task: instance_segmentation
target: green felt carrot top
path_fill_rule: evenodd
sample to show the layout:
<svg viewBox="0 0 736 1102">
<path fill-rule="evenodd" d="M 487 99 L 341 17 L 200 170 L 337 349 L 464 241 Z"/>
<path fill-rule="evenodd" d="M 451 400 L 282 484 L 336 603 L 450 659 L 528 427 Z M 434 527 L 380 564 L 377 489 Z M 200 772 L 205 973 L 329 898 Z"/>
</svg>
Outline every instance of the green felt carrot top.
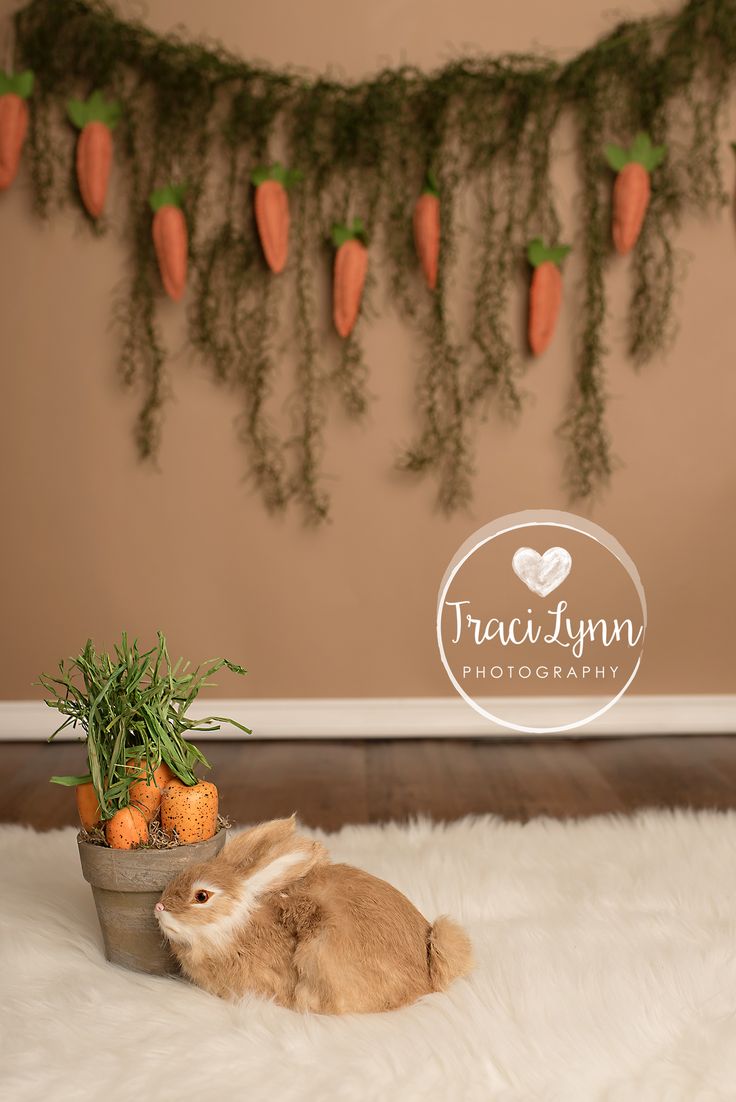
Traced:
<svg viewBox="0 0 736 1102">
<path fill-rule="evenodd" d="M 165 206 L 181 207 L 184 196 L 187 190 L 187 184 L 183 183 L 178 185 L 169 184 L 152 192 L 149 197 L 149 203 L 151 208 L 154 213 Z"/>
<path fill-rule="evenodd" d="M 422 189 L 422 194 L 430 194 L 439 197 L 439 186 L 436 174 L 433 169 L 428 169 L 427 173 L 426 173 L 424 185 Z"/>
<path fill-rule="evenodd" d="M 666 145 L 653 146 L 649 135 L 645 132 L 639 132 L 635 137 L 630 148 L 627 150 L 622 147 L 611 144 L 604 146 L 604 153 L 611 168 L 618 172 L 630 163 L 639 163 L 650 173 L 663 161 L 666 154 Z"/>
<path fill-rule="evenodd" d="M 338 248 L 343 244 L 351 240 L 358 240 L 367 245 L 367 233 L 362 219 L 355 217 L 350 225 L 344 224 L 334 224 L 331 233 L 331 238 L 335 247 Z"/>
<path fill-rule="evenodd" d="M 281 184 L 286 190 L 303 179 L 303 175 L 301 171 L 297 169 L 287 169 L 278 162 L 268 166 L 262 165 L 255 168 L 251 174 L 251 182 L 255 187 L 269 180 L 274 180 Z"/>
<path fill-rule="evenodd" d="M 94 90 L 87 100 L 70 99 L 67 103 L 67 113 L 70 120 L 77 128 L 81 129 L 90 122 L 102 122 L 111 130 L 115 128 L 120 118 L 122 111 L 118 101 L 105 99 L 101 92 Z"/>
<path fill-rule="evenodd" d="M 530 264 L 534 268 L 538 267 L 546 261 L 550 261 L 559 267 L 564 259 L 571 250 L 571 246 L 567 245 L 546 246 L 541 238 L 535 238 L 529 244 L 527 248 L 527 257 Z"/>
<path fill-rule="evenodd" d="M 0 95 L 4 95 L 10 93 L 17 95 L 22 99 L 27 99 L 32 94 L 34 83 L 34 73 L 30 70 L 26 70 L 20 73 L 12 74 L 0 70 Z"/>
</svg>

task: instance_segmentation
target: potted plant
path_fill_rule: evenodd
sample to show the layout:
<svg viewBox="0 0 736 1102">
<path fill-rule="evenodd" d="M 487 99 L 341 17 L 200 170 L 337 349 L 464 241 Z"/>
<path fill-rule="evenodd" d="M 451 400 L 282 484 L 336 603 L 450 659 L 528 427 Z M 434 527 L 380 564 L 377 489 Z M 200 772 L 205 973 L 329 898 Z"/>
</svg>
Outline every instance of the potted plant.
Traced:
<svg viewBox="0 0 736 1102">
<path fill-rule="evenodd" d="M 157 645 L 144 653 L 124 635 L 112 654 L 97 653 L 90 639 L 77 657 L 60 661 L 57 676 L 41 675 L 40 682 L 49 695 L 45 703 L 65 717 L 50 739 L 69 726 L 83 728 L 89 772 L 79 776 L 51 777 L 53 783 L 74 787 L 81 826 L 78 843 L 83 874 L 92 886 L 107 959 L 135 970 L 159 974 L 178 970 L 153 917 L 153 907 L 166 884 L 185 867 L 215 855 L 225 843 L 227 823 L 219 813 L 216 785 L 198 778 L 195 769 L 211 767 L 203 754 L 187 737 L 190 732 L 219 730 L 227 722 L 250 734 L 249 729 L 226 717 L 189 718 L 188 710 L 211 676 L 224 667 L 240 676 L 247 671 L 226 659 L 212 660 L 193 669 L 181 660 L 171 664 L 164 635 L 159 632 Z"/>
</svg>

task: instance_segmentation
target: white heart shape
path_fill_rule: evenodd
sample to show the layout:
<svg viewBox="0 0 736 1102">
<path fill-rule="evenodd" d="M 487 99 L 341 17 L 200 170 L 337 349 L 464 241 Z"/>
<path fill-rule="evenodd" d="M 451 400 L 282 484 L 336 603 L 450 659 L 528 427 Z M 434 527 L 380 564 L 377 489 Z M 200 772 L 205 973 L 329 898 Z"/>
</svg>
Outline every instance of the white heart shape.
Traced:
<svg viewBox="0 0 736 1102">
<path fill-rule="evenodd" d="M 512 562 L 513 570 L 529 589 L 542 597 L 546 597 L 564 581 L 570 572 L 573 558 L 565 548 L 556 546 L 549 549 L 542 555 L 530 548 L 522 547 L 515 552 Z"/>
</svg>

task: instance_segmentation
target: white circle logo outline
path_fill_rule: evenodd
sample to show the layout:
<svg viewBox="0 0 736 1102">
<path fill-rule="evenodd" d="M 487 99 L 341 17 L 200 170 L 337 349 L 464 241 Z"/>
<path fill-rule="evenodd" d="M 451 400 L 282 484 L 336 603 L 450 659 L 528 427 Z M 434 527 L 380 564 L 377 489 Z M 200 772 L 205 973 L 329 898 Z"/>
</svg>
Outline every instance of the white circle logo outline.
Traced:
<svg viewBox="0 0 736 1102">
<path fill-rule="evenodd" d="M 449 566 L 441 584 L 437 608 L 436 629 L 439 652 L 444 669 L 459 695 L 478 713 L 501 727 L 527 734 L 552 734 L 576 729 L 590 723 L 607 712 L 622 698 L 637 675 L 641 662 L 647 625 L 647 608 L 645 595 L 641 580 L 633 560 L 613 536 L 599 525 L 570 513 L 554 510 L 528 510 L 504 516 L 483 526 L 468 538 L 456 553 L 459 562 Z M 500 718 L 484 708 L 463 689 L 449 665 L 442 636 L 442 614 L 448 590 L 460 568 L 480 547 L 509 532 L 535 527 L 556 527 L 574 531 L 592 540 L 614 556 L 625 570 L 633 583 L 640 601 L 644 630 L 641 649 L 632 672 L 625 684 L 613 698 L 591 715 L 567 724 L 551 727 L 531 727 Z M 529 518 L 495 530 L 496 526 L 518 518 Z M 477 541 L 476 536 L 490 528 L 492 532 Z"/>
</svg>

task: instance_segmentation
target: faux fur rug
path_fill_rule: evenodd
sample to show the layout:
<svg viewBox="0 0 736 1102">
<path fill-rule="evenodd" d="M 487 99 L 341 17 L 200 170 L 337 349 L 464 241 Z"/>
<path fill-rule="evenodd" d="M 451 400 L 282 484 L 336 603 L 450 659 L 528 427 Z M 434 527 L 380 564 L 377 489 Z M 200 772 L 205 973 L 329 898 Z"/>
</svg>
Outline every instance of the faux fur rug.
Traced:
<svg viewBox="0 0 736 1102">
<path fill-rule="evenodd" d="M 299 1015 L 253 998 L 231 1006 L 177 980 L 136 975 L 105 963 L 90 889 L 81 877 L 73 828 L 43 835 L 18 827 L 0 827 L 0 1097 L 17 1102 L 40 1099 L 169 1102 L 180 1099 L 345 1102 L 379 1100 L 570 1102 L 712 1102 L 736 1099 L 736 814 L 648 812 L 633 818 L 601 818 L 567 824 L 543 819 L 521 826 L 483 817 L 443 826 L 428 824 L 350 827 L 326 839 L 334 857 L 363 867 L 400 887 L 430 919 L 445 911 L 463 921 L 474 942 L 478 965 L 472 977 L 397 1013 L 336 1019 Z"/>
</svg>

